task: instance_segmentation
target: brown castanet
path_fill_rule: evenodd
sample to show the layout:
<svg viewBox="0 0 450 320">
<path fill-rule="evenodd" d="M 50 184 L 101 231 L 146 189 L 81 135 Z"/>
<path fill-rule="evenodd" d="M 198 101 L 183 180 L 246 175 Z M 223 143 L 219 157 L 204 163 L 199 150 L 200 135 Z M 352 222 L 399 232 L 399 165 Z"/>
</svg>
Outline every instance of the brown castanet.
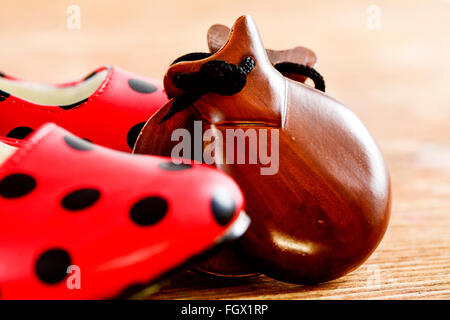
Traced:
<svg viewBox="0 0 450 320">
<path fill-rule="evenodd" d="M 178 142 L 170 140 L 175 129 L 182 128 L 195 133 L 193 121 L 202 120 L 202 132 L 215 133 L 214 137 L 223 136 L 223 146 L 228 145 L 234 137 L 227 137 L 227 129 L 241 129 L 245 132 L 252 128 L 260 141 L 267 141 L 265 147 L 272 158 L 271 163 L 259 161 L 255 165 L 248 162 L 251 157 L 260 155 L 256 149 L 231 143 L 235 156 L 246 155 L 246 162 L 241 164 L 227 162 L 226 154 L 215 153 L 215 166 L 231 175 L 241 187 L 246 200 L 246 211 L 253 223 L 238 244 L 239 248 L 234 255 L 231 247 L 227 253 L 218 253 L 212 261 L 204 263 L 201 268 L 215 274 L 244 274 L 254 271 L 262 272 L 274 278 L 289 282 L 310 284 L 335 279 L 353 270 L 365 261 L 380 243 L 388 224 L 391 204 L 391 191 L 388 170 L 380 150 L 370 133 L 352 111 L 331 97 L 311 87 L 284 77 L 270 63 L 253 19 L 244 15 L 237 20 L 225 45 L 212 56 L 201 60 L 176 63 L 169 68 L 164 79 L 165 90 L 173 98 L 147 122 L 135 146 L 135 152 L 170 156 L 172 149 Z M 257 64 L 248 75 L 246 84 L 240 92 L 229 96 L 208 92 L 187 108 L 165 121 L 161 121 L 174 102 L 184 92 L 173 84 L 176 73 L 195 73 L 209 60 L 222 60 L 238 65 L 246 55 L 252 57 Z M 204 140 L 203 151 L 210 150 L 212 141 Z M 246 263 L 235 262 L 243 257 Z"/>
</svg>

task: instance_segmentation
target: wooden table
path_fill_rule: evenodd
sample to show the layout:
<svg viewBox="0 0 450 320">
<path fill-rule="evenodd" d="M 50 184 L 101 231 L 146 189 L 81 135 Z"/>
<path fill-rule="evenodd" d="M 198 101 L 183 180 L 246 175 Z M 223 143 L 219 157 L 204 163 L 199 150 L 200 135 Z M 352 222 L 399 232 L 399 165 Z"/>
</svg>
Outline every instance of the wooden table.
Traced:
<svg viewBox="0 0 450 320">
<path fill-rule="evenodd" d="M 357 270 L 338 280 L 315 286 L 300 286 L 275 281 L 263 276 L 245 279 L 221 279 L 183 270 L 168 279 L 165 287 L 156 294 L 148 295 L 148 299 L 412 299 L 450 299 L 450 88 L 450 0 L 390 1 L 330 0 L 318 2 L 291 0 L 267 1 L 151 1 L 58 1 L 44 0 L 34 3 L 23 0 L 3 4 L 0 13 L 0 70 L 25 79 L 56 82 L 80 78 L 100 64 L 111 63 L 148 77 L 161 78 L 171 59 L 188 52 L 206 50 L 205 31 L 213 23 L 231 24 L 240 14 L 249 13 L 254 16 L 267 47 L 281 49 L 301 44 L 314 49 L 319 57 L 318 69 L 325 77 L 329 94 L 348 105 L 367 125 L 377 139 L 390 167 L 393 186 L 393 205 L 391 222 L 385 238 L 375 253 Z M 81 27 L 78 31 L 66 28 L 67 6 L 74 3 L 81 8 Z M 381 29 L 369 29 L 376 26 L 366 12 L 372 3 L 380 9 Z"/>
</svg>

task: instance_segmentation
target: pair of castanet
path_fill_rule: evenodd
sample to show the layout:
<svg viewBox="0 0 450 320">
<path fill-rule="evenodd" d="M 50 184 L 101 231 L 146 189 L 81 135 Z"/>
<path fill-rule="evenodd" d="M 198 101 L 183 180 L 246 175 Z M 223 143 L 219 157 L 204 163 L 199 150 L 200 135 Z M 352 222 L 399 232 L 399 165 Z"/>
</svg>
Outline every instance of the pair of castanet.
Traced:
<svg viewBox="0 0 450 320">
<path fill-rule="evenodd" d="M 302 83 L 304 78 L 287 77 L 273 67 L 276 59 L 294 59 L 286 53 L 265 50 L 253 19 L 249 16 L 243 16 L 236 21 L 225 44 L 215 40 L 229 34 L 223 27 L 214 27 L 209 34 L 209 45 L 213 54 L 197 60 L 176 62 L 168 70 L 164 79 L 164 86 L 171 99 L 165 106 L 151 117 L 140 134 L 134 152 L 138 153 L 170 156 L 176 143 L 172 139 L 172 133 L 177 129 L 194 130 L 194 121 L 202 121 L 202 132 L 210 131 L 223 138 L 223 145 L 228 145 L 234 137 L 227 136 L 227 129 L 255 129 L 259 141 L 263 140 L 260 128 L 278 136 L 278 140 L 265 144 L 269 151 L 275 142 L 278 149 L 278 170 L 273 174 L 260 174 L 264 164 L 244 164 L 230 163 L 224 154 L 216 153 L 214 165 L 232 176 L 243 191 L 246 201 L 246 211 L 253 222 L 244 237 L 199 266 L 201 270 L 215 274 L 235 276 L 262 273 L 280 280 L 297 283 L 314 283 L 332 280 L 349 272 L 364 262 L 380 243 L 388 224 L 391 204 L 390 180 L 387 167 L 378 146 L 364 125 L 348 108 L 322 92 Z M 256 151 L 234 145 L 234 154 L 245 154 L 248 160 Z M 315 56 L 304 51 L 303 64 L 315 65 Z M 203 151 L 211 147 L 209 142 L 203 142 Z M 196 90 L 195 85 L 203 87 Z"/>
</svg>

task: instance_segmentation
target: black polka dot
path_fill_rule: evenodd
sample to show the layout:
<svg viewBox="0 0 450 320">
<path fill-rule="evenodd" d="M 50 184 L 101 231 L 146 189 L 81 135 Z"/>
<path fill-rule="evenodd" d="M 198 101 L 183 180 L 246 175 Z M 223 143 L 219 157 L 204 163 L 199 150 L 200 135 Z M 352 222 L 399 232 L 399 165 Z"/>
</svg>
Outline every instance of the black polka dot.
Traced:
<svg viewBox="0 0 450 320">
<path fill-rule="evenodd" d="M 146 94 L 155 92 L 156 90 L 157 92 L 157 87 L 154 85 L 148 82 L 136 79 L 129 79 L 128 82 L 129 86 L 135 91 L 137 92 Z"/>
<path fill-rule="evenodd" d="M 64 138 L 64 142 L 65 141 L 67 145 L 76 150 L 81 151 L 88 151 L 94 149 L 94 144 L 91 143 L 83 139 L 70 135 L 66 135 Z"/>
<path fill-rule="evenodd" d="M 35 266 L 35 271 L 38 278 L 43 282 L 47 284 L 55 284 L 61 281 L 66 277 L 67 273 L 67 269 L 71 264 L 71 260 L 70 256 L 66 251 L 61 249 L 56 248 L 54 249 L 48 250 L 41 254 L 38 259 Z"/>
<path fill-rule="evenodd" d="M 7 135 L 7 137 L 12 138 L 18 139 L 22 139 L 26 138 L 29 134 L 33 132 L 33 129 L 29 128 L 30 127 L 20 126 L 22 127 L 18 127 L 10 131 Z"/>
<path fill-rule="evenodd" d="M 5 77 L 5 74 L 2 72 L 0 72 L 0 77 L 3 78 Z"/>
<path fill-rule="evenodd" d="M 211 208 L 215 219 L 219 225 L 224 226 L 231 221 L 235 213 L 236 208 L 234 200 L 230 193 L 223 189 L 218 189 L 213 195 L 211 202 Z"/>
<path fill-rule="evenodd" d="M 127 135 L 127 143 L 131 150 L 132 149 L 133 149 L 137 139 L 142 129 L 146 123 L 147 122 L 143 122 L 135 125 L 130 129 Z"/>
<path fill-rule="evenodd" d="M 85 99 L 69 105 L 58 106 L 61 108 L 65 110 L 69 110 L 74 108 L 88 101 L 88 98 Z"/>
<path fill-rule="evenodd" d="M 36 186 L 36 180 L 29 175 L 25 174 L 12 174 L 7 176 L 0 181 L 0 196 L 7 198 L 16 198 L 24 196 L 30 193 Z"/>
<path fill-rule="evenodd" d="M 0 102 L 1 102 L 7 99 L 8 97 L 9 99 L 10 94 L 4 91 L 0 90 Z"/>
<path fill-rule="evenodd" d="M 157 223 L 164 218 L 166 214 L 168 209 L 168 205 L 167 201 L 160 197 L 152 196 L 143 199 L 136 203 L 131 209 L 131 217 L 132 221 L 138 225 L 145 226 L 153 225 Z"/>
<path fill-rule="evenodd" d="M 160 163 L 159 166 L 162 169 L 169 171 L 179 171 L 186 170 L 191 168 L 193 167 L 189 164 L 185 164 L 183 163 L 177 164 L 169 161 L 169 162 Z"/>
<path fill-rule="evenodd" d="M 85 188 L 87 189 L 80 189 L 72 192 L 66 195 L 63 199 L 61 203 L 64 208 L 70 211 L 77 211 L 85 209 L 91 206 L 97 202 L 100 197 L 100 192 L 95 189 Z"/>
</svg>

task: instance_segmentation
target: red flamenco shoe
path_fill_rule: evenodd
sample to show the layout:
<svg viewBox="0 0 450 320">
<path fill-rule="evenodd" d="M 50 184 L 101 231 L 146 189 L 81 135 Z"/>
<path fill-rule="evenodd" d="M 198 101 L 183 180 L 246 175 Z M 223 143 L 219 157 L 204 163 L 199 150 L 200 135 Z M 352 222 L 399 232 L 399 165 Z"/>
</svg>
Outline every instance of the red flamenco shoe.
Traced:
<svg viewBox="0 0 450 320">
<path fill-rule="evenodd" d="M 231 175 L 241 187 L 246 200 L 246 211 L 252 221 L 247 233 L 238 241 L 239 253 L 232 250 L 216 255 L 214 260 L 202 265 L 201 269 L 211 273 L 225 275 L 243 275 L 254 272 L 260 272 L 277 279 L 289 282 L 308 284 L 327 281 L 341 277 L 361 265 L 377 247 L 388 225 L 391 203 L 391 190 L 388 169 L 378 146 L 366 128 L 350 109 L 324 93 L 325 84 L 321 75 L 310 66 L 289 62 L 273 65 L 263 45 L 253 19 L 247 15 L 237 20 L 226 43 L 215 54 L 197 59 L 178 59 L 168 70 L 164 79 L 165 90 L 172 99 L 151 117 L 139 136 L 134 152 L 142 154 L 167 155 L 175 150 L 173 133 L 186 131 L 200 137 L 196 159 L 212 164 Z M 286 77 L 286 73 L 305 76 L 314 80 L 315 88 Z M 250 268 L 235 267 L 249 262 Z M 240 263 L 240 257 L 246 258 L 246 263 Z"/>
<path fill-rule="evenodd" d="M 0 227 L 0 290 L 2 299 L 95 299 L 121 296 L 124 289 L 154 282 L 165 274 L 218 243 L 238 237 L 246 231 L 249 221 L 243 210 L 244 201 L 240 190 L 231 178 L 217 170 L 201 164 L 175 164 L 168 158 L 126 154 L 95 145 L 71 134 L 53 124 L 46 124 L 29 136 L 18 149 L 0 142 L 0 212 L 2 216 Z"/>
<path fill-rule="evenodd" d="M 38 127 L 47 122 L 53 122 L 82 138 L 103 146 L 122 151 L 131 152 L 140 130 L 151 115 L 168 101 L 160 80 L 149 80 L 112 66 L 104 66 L 96 70 L 82 80 L 58 85 L 52 85 L 27 82 L 0 73 L 0 136 L 18 139 L 22 139 Z"/>
</svg>

